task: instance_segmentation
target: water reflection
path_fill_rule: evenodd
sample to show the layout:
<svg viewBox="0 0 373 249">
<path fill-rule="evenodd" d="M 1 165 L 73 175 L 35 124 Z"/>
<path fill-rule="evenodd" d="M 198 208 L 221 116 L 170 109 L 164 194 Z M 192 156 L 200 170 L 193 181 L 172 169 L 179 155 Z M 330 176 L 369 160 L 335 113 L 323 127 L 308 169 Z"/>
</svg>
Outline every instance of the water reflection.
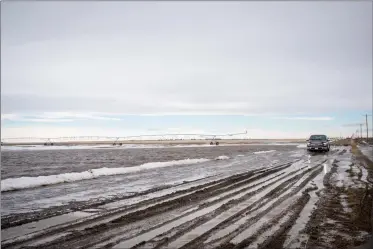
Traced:
<svg viewBox="0 0 373 249">
<path fill-rule="evenodd" d="M 324 170 L 324 174 L 327 174 L 330 170 L 329 164 L 328 163 L 324 163 L 323 166 Z"/>
</svg>

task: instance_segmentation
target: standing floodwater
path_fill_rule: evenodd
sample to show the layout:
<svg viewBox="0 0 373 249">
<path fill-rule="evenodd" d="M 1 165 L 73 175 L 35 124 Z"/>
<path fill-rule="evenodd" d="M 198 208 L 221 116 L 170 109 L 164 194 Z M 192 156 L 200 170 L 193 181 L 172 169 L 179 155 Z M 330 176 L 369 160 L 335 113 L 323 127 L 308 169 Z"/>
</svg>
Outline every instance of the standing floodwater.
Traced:
<svg viewBox="0 0 373 249">
<path fill-rule="evenodd" d="M 88 149 L 75 149 L 31 150 L 7 150 L 2 152 L 2 215 L 35 211 L 56 206 L 83 205 L 82 202 L 97 202 L 98 198 L 105 199 L 116 198 L 151 189 L 161 187 L 168 184 L 176 184 L 186 181 L 223 174 L 230 174 L 256 167 L 267 165 L 280 160 L 283 153 L 293 153 L 295 146 L 277 146 L 264 145 L 260 146 L 208 146 L 161 148 L 144 148 L 128 149 L 122 148 Z M 273 157 L 277 159 L 268 160 Z"/>
</svg>

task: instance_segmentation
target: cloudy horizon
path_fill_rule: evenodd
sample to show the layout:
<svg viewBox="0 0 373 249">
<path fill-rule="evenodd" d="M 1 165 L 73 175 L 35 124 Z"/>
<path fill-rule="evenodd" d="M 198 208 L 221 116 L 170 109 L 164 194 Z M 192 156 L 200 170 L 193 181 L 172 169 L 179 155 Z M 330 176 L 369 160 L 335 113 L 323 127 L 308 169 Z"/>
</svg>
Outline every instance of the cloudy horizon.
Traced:
<svg viewBox="0 0 373 249">
<path fill-rule="evenodd" d="M 365 121 L 364 114 L 372 114 L 372 2 L 138 2 L 42 2 L 3 2 L 1 8 L 2 36 L 1 137 L 48 137 L 88 135 L 121 136 L 160 133 L 234 133 L 248 130 L 248 138 L 298 138 L 307 136 L 311 133 L 324 133 L 330 136 L 350 136 Z M 368 119 L 371 129 L 373 118 Z"/>
</svg>

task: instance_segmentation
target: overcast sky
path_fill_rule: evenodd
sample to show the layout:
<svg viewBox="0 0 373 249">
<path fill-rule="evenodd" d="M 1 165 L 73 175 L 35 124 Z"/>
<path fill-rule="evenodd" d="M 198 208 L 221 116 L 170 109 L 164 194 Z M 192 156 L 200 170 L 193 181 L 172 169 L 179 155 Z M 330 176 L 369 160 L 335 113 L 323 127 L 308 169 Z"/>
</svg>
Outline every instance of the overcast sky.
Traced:
<svg viewBox="0 0 373 249">
<path fill-rule="evenodd" d="M 120 134 L 125 129 L 132 134 L 156 130 L 166 131 L 170 129 L 207 131 L 214 130 L 225 131 L 251 129 L 253 136 L 261 132 L 275 136 L 302 136 L 315 130 L 335 133 L 355 131 L 355 127 L 341 128 L 344 124 L 365 121 L 361 115 L 372 111 L 372 5 L 371 1 L 343 2 L 182 2 L 91 2 L 87 1 L 33 2 L 7 2 L 1 4 L 1 91 L 2 137 L 25 135 L 64 135 L 85 132 L 105 134 L 110 133 Z M 172 123 L 165 115 L 171 115 L 179 122 Z M 213 122 L 214 118 L 222 115 L 222 121 Z"/>
</svg>

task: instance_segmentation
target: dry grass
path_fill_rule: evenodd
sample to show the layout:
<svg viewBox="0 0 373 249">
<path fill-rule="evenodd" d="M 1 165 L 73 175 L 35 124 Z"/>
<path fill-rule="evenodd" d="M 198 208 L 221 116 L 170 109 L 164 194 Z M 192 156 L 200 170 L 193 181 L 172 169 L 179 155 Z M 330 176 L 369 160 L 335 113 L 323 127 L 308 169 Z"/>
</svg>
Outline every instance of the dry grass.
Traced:
<svg viewBox="0 0 373 249">
<path fill-rule="evenodd" d="M 373 210 L 372 206 L 373 200 L 373 184 L 361 180 L 361 176 L 357 179 L 353 181 L 361 186 L 347 187 L 339 187 L 329 183 L 324 190 L 321 198 L 318 204 L 318 208 L 312 213 L 310 221 L 305 231 L 310 235 L 310 240 L 308 241 L 307 248 L 335 248 L 346 249 L 361 245 L 366 243 L 373 231 Z M 355 141 L 339 141 L 342 145 L 347 142 L 351 145 L 352 159 L 352 163 L 347 171 L 352 179 L 357 173 L 352 170 L 352 166 L 357 165 L 365 167 L 368 171 L 371 176 L 373 172 L 373 163 L 361 153 Z M 325 222 L 329 220 L 334 221 L 332 223 Z M 362 232 L 366 233 L 363 237 Z"/>
<path fill-rule="evenodd" d="M 360 161 L 367 170 L 368 172 L 368 179 L 373 179 L 373 162 L 367 157 L 358 149 L 357 144 L 355 141 L 352 141 L 351 144 L 351 151 L 355 158 Z M 371 182 L 372 183 L 373 185 L 373 182 Z"/>
<path fill-rule="evenodd" d="M 370 225 L 366 224 L 366 229 L 368 225 L 372 234 L 373 234 L 373 162 L 361 152 L 357 146 L 357 142 L 352 140 L 351 147 L 351 151 L 354 156 L 356 161 L 361 163 L 361 165 L 368 171 L 367 181 L 365 189 L 359 189 L 360 193 L 353 193 L 349 192 L 348 195 L 352 203 L 359 203 L 360 205 L 359 210 L 356 214 L 358 219 L 363 219 L 367 224 L 369 221 Z"/>
<path fill-rule="evenodd" d="M 351 139 L 339 139 L 341 140 L 333 141 L 332 143 L 333 145 L 340 146 L 350 146 L 351 144 Z"/>
</svg>

